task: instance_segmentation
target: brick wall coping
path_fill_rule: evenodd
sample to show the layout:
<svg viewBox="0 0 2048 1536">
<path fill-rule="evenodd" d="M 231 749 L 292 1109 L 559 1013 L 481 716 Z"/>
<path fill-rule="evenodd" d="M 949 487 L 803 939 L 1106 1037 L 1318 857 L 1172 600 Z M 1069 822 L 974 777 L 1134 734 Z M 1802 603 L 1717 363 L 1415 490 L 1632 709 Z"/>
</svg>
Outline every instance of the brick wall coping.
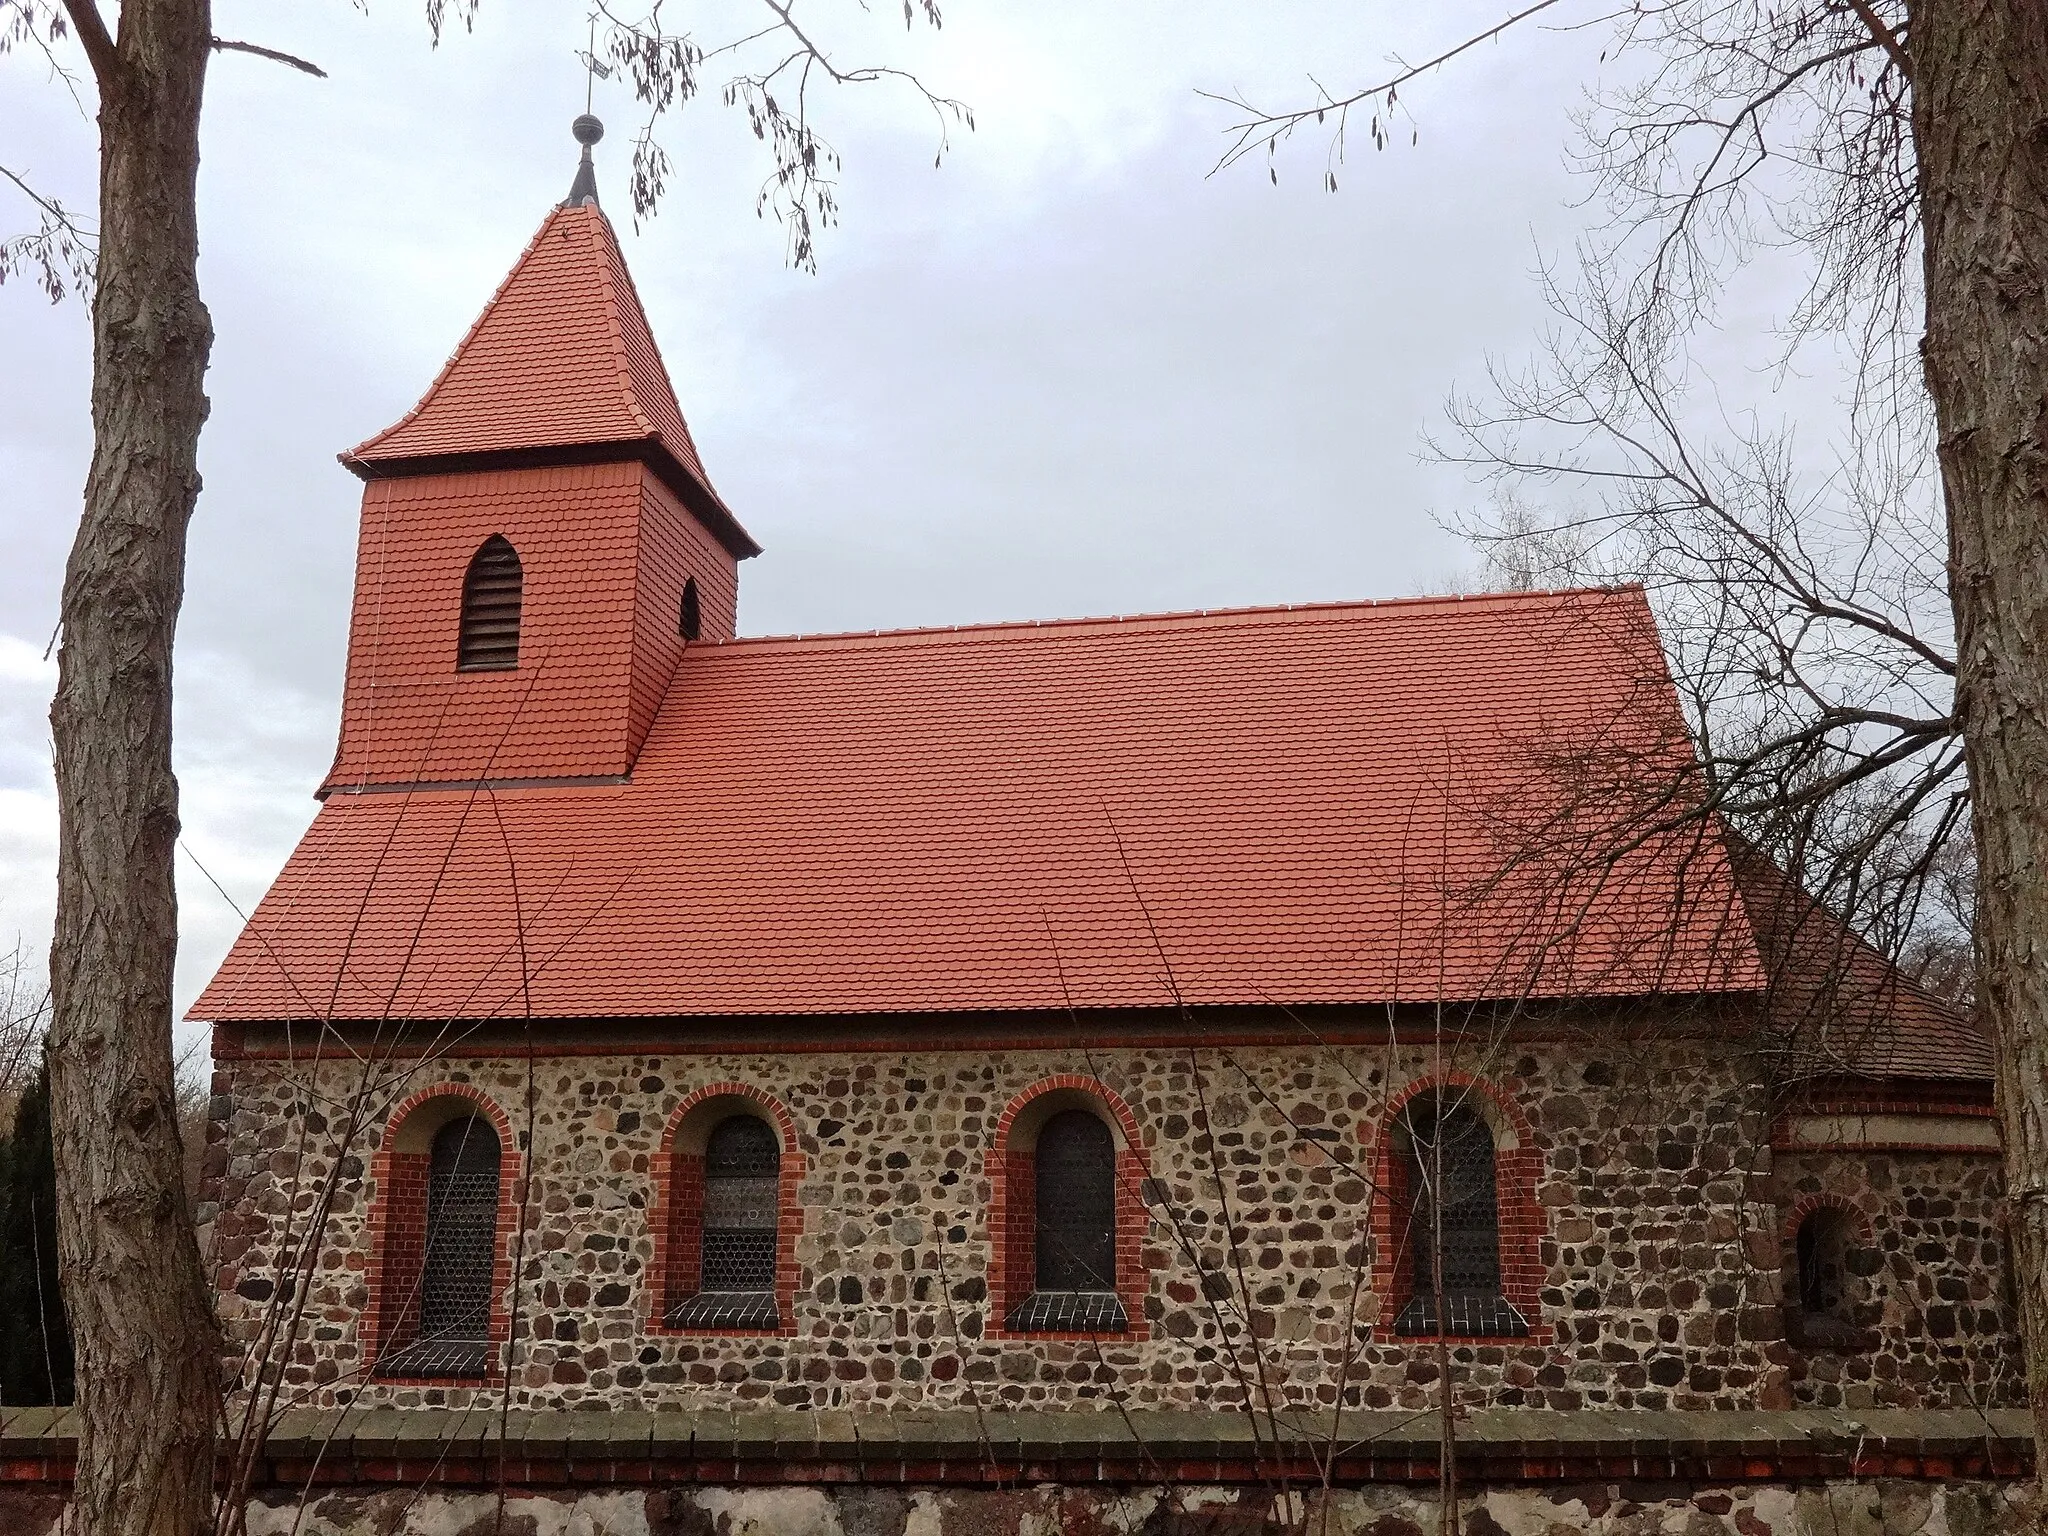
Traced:
<svg viewBox="0 0 2048 1536">
<path fill-rule="evenodd" d="M 434 1484 L 460 1486 L 697 1483 L 849 1483 L 970 1484 L 1318 1481 L 1332 1442 L 1328 1418 L 1224 1412 L 1079 1410 L 975 1413 L 971 1410 L 825 1411 L 490 1411 L 374 1409 L 287 1414 L 268 1442 L 258 1486 Z M 1458 1425 L 1463 1476 L 1487 1483 L 1604 1481 L 1741 1482 L 1872 1476 L 1934 1478 L 2025 1475 L 2031 1464 L 2031 1417 L 2023 1410 L 1692 1412 L 1477 1409 Z M 1334 1481 L 1345 1483 L 1435 1481 L 1438 1423 L 1434 1413 L 1351 1412 L 1338 1425 Z M 45 1408 L 0 1413 L 0 1486 L 66 1484 L 75 1448 L 72 1412 Z"/>
</svg>

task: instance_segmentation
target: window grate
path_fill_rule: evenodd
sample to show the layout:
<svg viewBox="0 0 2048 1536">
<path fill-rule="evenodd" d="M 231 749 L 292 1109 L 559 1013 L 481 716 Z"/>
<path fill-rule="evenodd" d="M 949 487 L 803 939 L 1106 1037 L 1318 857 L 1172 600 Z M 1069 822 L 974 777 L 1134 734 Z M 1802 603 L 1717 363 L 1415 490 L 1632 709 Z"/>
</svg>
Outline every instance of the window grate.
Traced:
<svg viewBox="0 0 2048 1536">
<path fill-rule="evenodd" d="M 765 1294 L 771 1313 L 778 1251 L 781 1148 L 775 1133 L 765 1122 L 748 1114 L 722 1120 L 711 1132 L 705 1155 L 699 1294 Z"/>
<path fill-rule="evenodd" d="M 481 1374 L 488 1345 L 499 1195 L 500 1150 L 494 1126 L 481 1116 L 467 1116 L 444 1125 L 433 1138 L 428 1177 L 425 1256 L 421 1282 L 418 1337 L 407 1351 L 423 1360 L 440 1360 L 439 1349 L 452 1361 L 476 1360 L 474 1371 L 454 1369 L 408 1370 L 405 1374 Z"/>
<path fill-rule="evenodd" d="M 1040 1291 L 1028 1296 L 1011 1311 L 1004 1325 L 1011 1332 L 1123 1333 L 1129 1330 L 1128 1316 L 1120 1298 L 1112 1292 Z"/>
<path fill-rule="evenodd" d="M 472 559 L 465 578 L 459 636 L 457 664 L 459 670 L 509 669 L 517 667 L 523 590 L 523 570 L 513 546 L 501 535 L 494 535 L 481 546 Z"/>
<path fill-rule="evenodd" d="M 725 1328 L 772 1329 L 780 1326 L 779 1308 L 771 1291 L 726 1291 L 704 1290 L 672 1307 L 664 1320 L 666 1326 L 673 1328 Z"/>
<path fill-rule="evenodd" d="M 1035 1150 L 1036 1291 L 1048 1293 L 1112 1292 L 1116 1282 L 1116 1176 L 1114 1143 L 1107 1125 L 1084 1110 L 1067 1110 L 1052 1116 L 1040 1131 Z"/>
<path fill-rule="evenodd" d="M 1502 1295 L 1494 1144 L 1490 1128 L 1468 1104 L 1443 1102 L 1433 1096 L 1412 1103 L 1404 1116 L 1403 1150 L 1409 1187 L 1413 1298 L 1394 1321 L 1396 1335 L 1527 1336 L 1528 1322 Z M 1440 1277 L 1443 1319 L 1439 1321 L 1436 1297 Z"/>
</svg>

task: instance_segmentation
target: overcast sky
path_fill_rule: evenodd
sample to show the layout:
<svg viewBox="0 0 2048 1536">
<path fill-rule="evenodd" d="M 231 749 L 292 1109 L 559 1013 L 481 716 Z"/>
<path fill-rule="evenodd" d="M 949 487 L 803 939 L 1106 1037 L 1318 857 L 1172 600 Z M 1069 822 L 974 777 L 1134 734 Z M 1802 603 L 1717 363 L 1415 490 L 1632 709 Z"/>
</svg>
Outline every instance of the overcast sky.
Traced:
<svg viewBox="0 0 2048 1536">
<path fill-rule="evenodd" d="M 713 481 L 767 551 L 742 569 L 741 631 L 758 634 L 1403 595 L 1450 579 L 1473 558 L 1433 520 L 1477 499 L 1465 480 L 1418 457 L 1446 390 L 1526 347 L 1543 316 L 1530 274 L 1539 251 L 1567 249 L 1584 216 L 1563 160 L 1569 112 L 1597 71 L 1601 36 L 1540 33 L 1478 52 L 1413 94 L 1421 138 L 1378 154 L 1356 141 L 1335 197 L 1318 189 L 1326 141 L 1304 140 L 1282 157 L 1277 187 L 1258 164 L 1210 177 L 1228 113 L 1195 92 L 1236 90 L 1279 105 L 1304 99 L 1311 73 L 1337 87 L 1377 78 L 1390 54 L 1423 57 L 1498 7 L 1487 3 L 949 0 L 942 34 L 905 34 L 892 5 L 810 0 L 808 13 L 843 61 L 905 64 L 976 112 L 937 169 L 932 121 L 905 93 L 879 85 L 820 96 L 817 119 L 845 155 L 842 223 L 824 235 L 819 276 L 789 270 L 780 229 L 752 212 L 767 162 L 739 114 L 702 99 L 666 130 L 677 166 L 660 217 L 635 232 L 623 186 L 635 108 L 623 89 L 598 85 L 601 187 Z M 323 82 L 241 55 L 218 58 L 209 79 L 201 179 L 202 277 L 217 333 L 178 674 L 177 746 L 185 825 L 180 1006 L 198 990 L 239 926 L 200 864 L 245 908 L 258 898 L 316 808 L 310 794 L 333 751 L 360 485 L 334 459 L 411 406 L 572 176 L 584 8 L 562 0 L 483 0 L 475 31 L 429 49 L 419 0 L 304 0 L 291 7 L 216 0 L 218 30 L 316 59 Z M 87 313 L 11 283 L 0 298 L 0 938 L 47 942 L 56 843 L 46 713 L 55 667 L 43 661 L 89 453 Z M 92 125 L 38 60 L 0 57 L 0 162 L 72 204 L 91 206 Z M 737 33 L 755 12 L 736 3 L 692 9 L 709 41 Z M 27 205 L 0 187 L 0 236 L 25 226 Z"/>
</svg>

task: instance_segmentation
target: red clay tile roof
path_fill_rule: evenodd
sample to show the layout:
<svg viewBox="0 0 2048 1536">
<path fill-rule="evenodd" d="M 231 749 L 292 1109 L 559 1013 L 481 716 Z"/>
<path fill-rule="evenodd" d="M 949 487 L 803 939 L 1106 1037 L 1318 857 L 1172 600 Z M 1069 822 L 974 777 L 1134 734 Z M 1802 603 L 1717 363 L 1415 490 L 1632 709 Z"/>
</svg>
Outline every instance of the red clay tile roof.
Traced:
<svg viewBox="0 0 2048 1536">
<path fill-rule="evenodd" d="M 429 469 L 437 459 L 471 461 L 518 453 L 604 446 L 639 447 L 680 473 L 710 504 L 710 520 L 738 556 L 759 552 L 711 487 L 609 222 L 595 204 L 557 207 L 546 220 L 420 402 L 400 421 L 342 456 L 344 462 L 364 476 Z"/>
<path fill-rule="evenodd" d="M 1728 850 L 1746 910 L 1772 978 L 1766 1003 L 1786 1045 L 1785 1070 L 1791 1078 L 1848 1077 L 1991 1080 L 1995 1072 L 1991 1043 L 1969 1014 L 1922 989 L 1753 846 L 1731 834 Z"/>
<path fill-rule="evenodd" d="M 1168 1005 L 1359 1003 L 1498 997 L 1759 991 L 1764 976 L 1719 837 L 1653 836 L 1598 878 L 1514 860 L 1519 827 L 1570 825 L 1597 842 L 1617 812 L 1560 766 L 1602 749 L 1666 768 L 1688 749 L 1643 594 L 1628 589 L 750 641 L 688 647 L 626 784 L 332 795 L 192 1014 L 204 1019 L 678 1016 Z"/>
</svg>

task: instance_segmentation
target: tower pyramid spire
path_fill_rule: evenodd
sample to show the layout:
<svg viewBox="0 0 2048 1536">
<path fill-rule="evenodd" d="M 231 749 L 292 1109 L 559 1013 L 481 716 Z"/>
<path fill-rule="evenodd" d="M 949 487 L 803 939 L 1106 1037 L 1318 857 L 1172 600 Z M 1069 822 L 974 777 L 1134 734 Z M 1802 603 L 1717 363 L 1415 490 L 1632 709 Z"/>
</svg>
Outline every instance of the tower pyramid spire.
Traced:
<svg viewBox="0 0 2048 1536">
<path fill-rule="evenodd" d="M 760 551 L 710 484 L 610 223 L 596 203 L 593 176 L 590 196 L 555 207 L 417 406 L 398 422 L 341 457 L 365 481 L 434 473 L 456 466 L 504 467 L 638 458 L 663 481 L 737 559 Z M 590 136 L 573 193 L 585 183 Z"/>
</svg>

